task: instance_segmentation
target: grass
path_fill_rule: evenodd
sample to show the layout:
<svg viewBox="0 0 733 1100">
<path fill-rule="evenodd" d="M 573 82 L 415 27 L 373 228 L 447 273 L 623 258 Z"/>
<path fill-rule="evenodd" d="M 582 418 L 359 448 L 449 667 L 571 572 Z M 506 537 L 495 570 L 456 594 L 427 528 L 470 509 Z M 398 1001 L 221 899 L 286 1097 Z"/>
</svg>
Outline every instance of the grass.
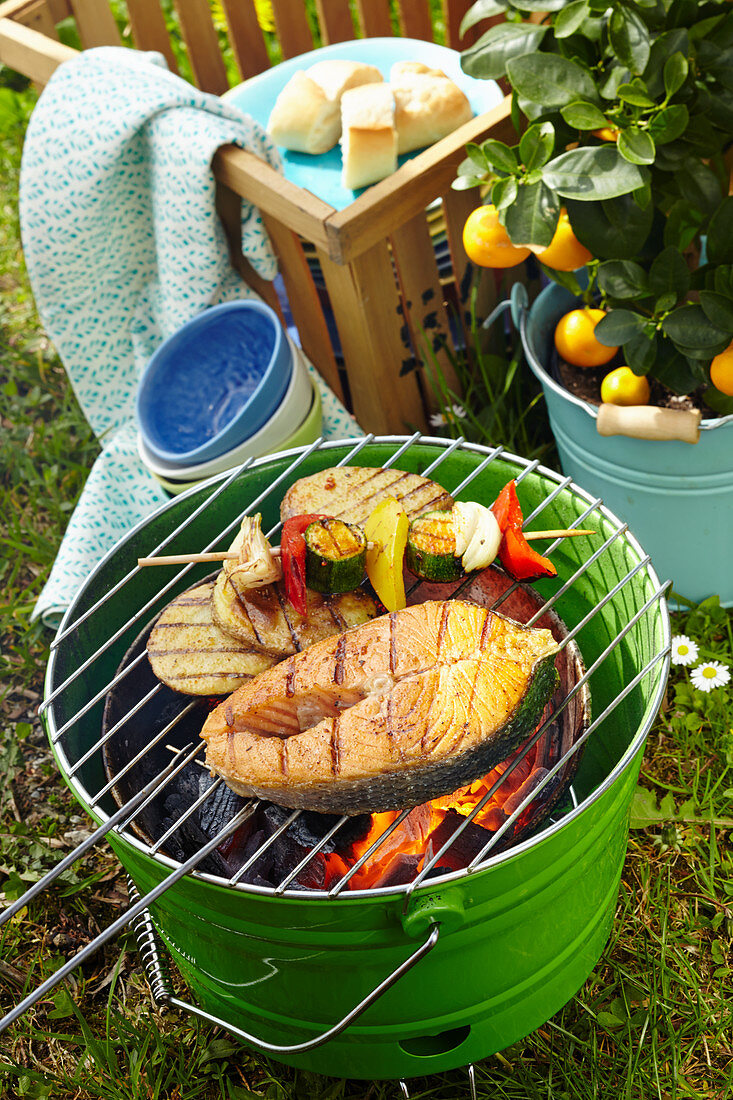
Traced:
<svg viewBox="0 0 733 1100">
<path fill-rule="evenodd" d="M 705 694 L 693 687 L 689 671 L 680 665 L 673 671 L 666 703 L 652 731 L 633 808 L 632 828 L 611 939 L 590 978 L 566 1007 L 530 1036 L 475 1067 L 480 1100 L 534 1100 L 723 1100 L 733 1094 L 733 964 L 730 957 L 733 928 L 733 700 L 729 686 Z M 97 448 L 36 314 L 23 265 L 17 222 L 17 180 L 20 146 L 33 95 L 24 89 L 12 94 L 0 88 L 0 347 L 2 406 L 0 649 L 3 709 L 0 749 L 0 890 L 11 901 L 77 843 L 89 823 L 59 779 L 36 714 L 51 635 L 29 618 Z M 226 1035 L 175 1013 L 161 1014 L 152 1005 L 131 933 L 125 934 L 99 952 L 85 968 L 0 1038 L 0 1096 L 69 1100 L 220 1100 L 341 1100 L 391 1100 L 402 1095 L 396 1082 L 336 1081 L 293 1070 L 250 1053 Z M 0 933 L 0 1002 L 7 1009 L 123 911 L 127 903 L 124 876 L 104 845 Z M 674 629 L 699 643 L 701 659 L 732 663 L 732 616 L 714 600 L 674 615 Z M 466 1073 L 458 1071 L 411 1082 L 411 1097 L 450 1100 L 469 1095 Z"/>
</svg>

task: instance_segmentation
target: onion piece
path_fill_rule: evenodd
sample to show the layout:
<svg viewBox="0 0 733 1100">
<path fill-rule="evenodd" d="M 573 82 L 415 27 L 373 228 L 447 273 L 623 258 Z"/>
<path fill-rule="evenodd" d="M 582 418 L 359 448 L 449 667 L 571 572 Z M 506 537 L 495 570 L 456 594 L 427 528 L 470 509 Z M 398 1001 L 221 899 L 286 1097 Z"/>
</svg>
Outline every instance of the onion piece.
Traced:
<svg viewBox="0 0 733 1100">
<path fill-rule="evenodd" d="M 454 505 L 456 553 L 461 556 L 461 561 L 464 571 L 469 572 L 485 568 L 494 561 L 497 556 L 502 537 L 502 532 L 491 509 L 476 502 L 458 502 Z"/>
</svg>

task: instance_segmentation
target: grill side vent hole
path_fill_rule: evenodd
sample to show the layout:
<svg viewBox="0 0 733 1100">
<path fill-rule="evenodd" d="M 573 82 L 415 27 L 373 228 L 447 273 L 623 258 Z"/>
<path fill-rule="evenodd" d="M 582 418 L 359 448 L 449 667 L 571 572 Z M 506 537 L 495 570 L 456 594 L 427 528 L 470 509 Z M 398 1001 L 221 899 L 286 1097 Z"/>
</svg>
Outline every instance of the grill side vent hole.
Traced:
<svg viewBox="0 0 733 1100">
<path fill-rule="evenodd" d="M 434 1035 L 417 1036 L 399 1041 L 399 1046 L 407 1053 L 416 1057 L 428 1057 L 446 1053 L 457 1048 L 468 1038 L 471 1029 L 469 1024 L 460 1027 L 447 1030 Z"/>
</svg>

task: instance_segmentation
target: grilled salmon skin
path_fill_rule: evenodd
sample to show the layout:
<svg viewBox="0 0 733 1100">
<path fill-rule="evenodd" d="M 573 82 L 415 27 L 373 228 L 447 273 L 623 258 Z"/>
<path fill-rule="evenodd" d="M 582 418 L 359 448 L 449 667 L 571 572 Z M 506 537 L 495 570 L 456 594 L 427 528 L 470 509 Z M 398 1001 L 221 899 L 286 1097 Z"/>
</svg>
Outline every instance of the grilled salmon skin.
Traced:
<svg viewBox="0 0 733 1100">
<path fill-rule="evenodd" d="M 239 794 L 264 798 L 285 806 L 352 815 L 413 806 L 451 792 L 489 771 L 533 732 L 558 680 L 554 662 L 558 646 L 550 630 L 526 628 L 470 602 L 452 600 L 428 602 L 391 613 L 317 644 L 260 675 L 233 693 L 208 716 L 200 736 L 207 742 L 206 764 Z"/>
<path fill-rule="evenodd" d="M 411 519 L 429 510 L 450 510 L 454 502 L 452 497 L 438 484 L 419 475 L 389 468 L 355 467 L 334 467 L 299 479 L 286 492 L 281 503 L 281 517 L 282 521 L 296 515 L 314 513 L 323 513 L 353 524 L 362 524 L 381 501 L 390 496 L 398 500 Z"/>
</svg>

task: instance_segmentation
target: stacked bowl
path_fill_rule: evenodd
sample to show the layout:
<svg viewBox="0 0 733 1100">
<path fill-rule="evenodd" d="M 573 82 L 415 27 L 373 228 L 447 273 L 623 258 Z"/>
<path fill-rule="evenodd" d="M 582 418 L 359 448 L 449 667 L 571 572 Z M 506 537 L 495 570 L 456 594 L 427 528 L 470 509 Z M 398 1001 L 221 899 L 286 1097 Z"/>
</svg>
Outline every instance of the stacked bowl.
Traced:
<svg viewBox="0 0 733 1100">
<path fill-rule="evenodd" d="M 313 442 L 321 433 L 322 417 L 320 393 L 300 351 L 287 334 L 273 309 L 261 301 L 245 299 L 214 306 L 203 311 L 163 342 L 151 358 L 141 378 L 137 395 L 138 451 L 145 466 L 168 492 L 175 494 L 207 478 L 236 467 L 248 459 Z"/>
</svg>

